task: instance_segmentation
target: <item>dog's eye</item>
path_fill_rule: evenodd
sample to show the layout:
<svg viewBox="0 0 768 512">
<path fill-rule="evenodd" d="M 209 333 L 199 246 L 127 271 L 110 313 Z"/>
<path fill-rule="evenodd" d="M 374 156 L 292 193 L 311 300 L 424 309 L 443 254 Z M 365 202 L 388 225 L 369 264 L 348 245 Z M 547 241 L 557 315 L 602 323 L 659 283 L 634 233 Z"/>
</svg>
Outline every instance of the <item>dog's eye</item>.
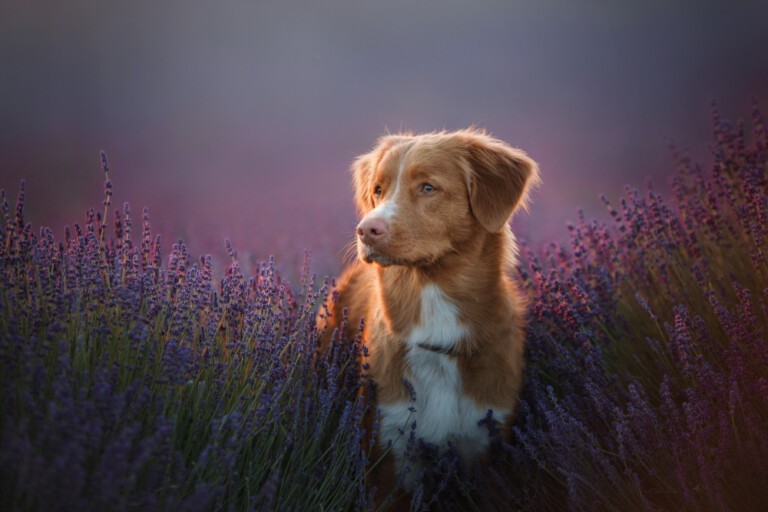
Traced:
<svg viewBox="0 0 768 512">
<path fill-rule="evenodd" d="M 382 189 L 380 185 L 376 185 L 375 189 L 374 190 L 374 195 L 378 197 L 379 196 L 382 194 Z"/>
<path fill-rule="evenodd" d="M 424 193 L 430 193 L 436 191 L 436 188 L 432 185 L 428 183 L 424 183 L 421 187 L 421 191 Z"/>
</svg>

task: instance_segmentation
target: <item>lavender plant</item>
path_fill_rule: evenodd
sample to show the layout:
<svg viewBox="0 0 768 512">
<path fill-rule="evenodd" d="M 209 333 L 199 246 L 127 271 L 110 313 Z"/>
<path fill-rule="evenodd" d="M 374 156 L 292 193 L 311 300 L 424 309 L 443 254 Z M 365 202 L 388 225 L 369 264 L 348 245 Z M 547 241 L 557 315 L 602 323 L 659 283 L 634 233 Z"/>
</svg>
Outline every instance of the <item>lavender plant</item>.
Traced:
<svg viewBox="0 0 768 512">
<path fill-rule="evenodd" d="M 13 216 L 5 191 L 0 199 L 2 214 L 0 261 L 0 509 L 9 510 L 334 510 L 368 506 L 362 473 L 366 460 L 360 448 L 362 404 L 357 398 L 356 344 L 342 343 L 330 354 L 317 355 L 314 310 L 329 284 L 318 286 L 306 267 L 298 295 L 278 276 L 273 259 L 261 265 L 255 276 L 245 279 L 234 251 L 228 246 L 231 262 L 218 286 L 214 285 L 211 257 L 207 256 L 192 264 L 183 241 L 175 243 L 164 266 L 159 237 L 153 237 L 148 212 L 144 210 L 137 234 L 128 204 L 114 214 L 114 236 L 106 232 L 113 191 L 106 157 L 101 154 L 106 188 L 102 211 L 88 210 L 84 225 L 76 224 L 59 243 L 47 227 L 36 233 L 24 219 L 24 183 L 21 187 Z"/>
<path fill-rule="evenodd" d="M 298 294 L 278 276 L 273 259 L 260 265 L 252 278 L 245 278 L 234 250 L 227 244 L 231 262 L 217 286 L 210 256 L 193 264 L 182 241 L 174 244 L 165 263 L 145 209 L 135 234 L 130 207 L 111 212 L 112 188 L 104 156 L 105 203 L 57 242 L 49 228 L 35 233 L 23 216 L 24 184 L 13 212 L 3 191 L 0 210 L 0 508 L 15 510 L 365 510 L 372 503 L 364 484 L 366 456 L 361 449 L 363 404 L 356 398 L 361 381 L 355 366 L 361 348 L 352 340 L 338 340 L 329 354 L 316 354 L 315 308 L 329 289 L 304 270 Z M 503 439 L 490 417 L 485 420 L 494 449 L 489 469 L 463 468 L 454 446 L 443 452 L 408 433 L 412 455 L 426 461 L 410 506 L 414 510 L 638 510 L 759 510 L 768 499 L 768 269 L 765 240 L 768 233 L 768 130 L 757 107 L 753 108 L 751 141 L 746 141 L 744 123 L 732 125 L 715 113 L 713 163 L 707 170 L 678 154 L 671 201 L 650 189 L 643 193 L 629 188 L 617 207 L 604 197 L 611 222 L 584 219 L 569 227 L 570 245 L 523 250 L 519 281 L 530 300 L 526 383 L 512 436 Z M 112 213 L 115 232 L 108 234 L 107 219 Z"/>
<path fill-rule="evenodd" d="M 527 378 L 520 415 L 500 463 L 507 498 L 519 508 L 541 510 L 761 510 L 768 499 L 768 385 L 768 268 L 764 243 L 768 230 L 768 135 L 765 121 L 755 105 L 751 145 L 746 142 L 744 123 L 730 124 L 713 107 L 716 130 L 713 166 L 707 171 L 677 153 L 678 169 L 672 180 L 673 202 L 667 202 L 658 192 L 629 190 L 616 209 L 604 198 L 613 223 L 584 220 L 570 227 L 570 249 L 553 244 L 541 254 L 526 250 L 520 273 L 531 302 Z"/>
</svg>

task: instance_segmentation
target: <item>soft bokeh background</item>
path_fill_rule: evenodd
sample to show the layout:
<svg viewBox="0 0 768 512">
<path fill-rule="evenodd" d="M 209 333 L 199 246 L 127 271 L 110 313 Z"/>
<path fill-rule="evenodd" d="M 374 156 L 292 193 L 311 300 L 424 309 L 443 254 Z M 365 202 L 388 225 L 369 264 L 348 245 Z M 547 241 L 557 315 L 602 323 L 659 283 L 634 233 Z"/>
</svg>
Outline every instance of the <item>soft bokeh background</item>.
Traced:
<svg viewBox="0 0 768 512">
<path fill-rule="evenodd" d="M 59 236 L 64 224 L 82 219 L 84 208 L 99 205 L 102 198 L 98 151 L 109 152 L 117 206 L 130 200 L 137 229 L 142 205 L 150 208 L 154 227 L 162 232 L 166 247 L 180 235 L 196 255 L 206 252 L 222 257 L 224 237 L 231 238 L 239 253 L 254 259 L 273 255 L 293 266 L 306 247 L 313 251 L 319 272 L 335 272 L 355 223 L 347 168 L 355 155 L 367 150 L 383 131 L 451 129 L 475 124 L 528 151 L 541 165 L 544 183 L 534 196 L 531 211 L 515 218 L 515 230 L 534 246 L 565 237 L 564 225 L 581 206 L 589 215 L 602 213 L 599 192 L 617 198 L 626 183 L 641 187 L 648 178 L 661 190 L 673 166 L 665 142 L 669 137 L 703 160 L 710 140 L 709 101 L 716 98 L 726 116 L 746 116 L 753 95 L 768 109 L 768 2 L 646 1 L 641 2 L 469 0 L 363 2 L 351 0 L 206 2 L 193 0 L 115 2 L 74 0 L 66 1 L 0 1 L 0 185 L 14 195 L 21 177 L 27 180 L 29 221 L 53 226 Z"/>
</svg>

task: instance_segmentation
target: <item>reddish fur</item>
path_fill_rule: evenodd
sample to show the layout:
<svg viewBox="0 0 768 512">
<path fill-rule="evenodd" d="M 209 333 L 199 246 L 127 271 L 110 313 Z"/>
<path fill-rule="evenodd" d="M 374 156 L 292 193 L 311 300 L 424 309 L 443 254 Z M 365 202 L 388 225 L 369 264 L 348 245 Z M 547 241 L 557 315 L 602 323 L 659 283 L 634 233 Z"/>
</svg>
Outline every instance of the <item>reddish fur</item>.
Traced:
<svg viewBox="0 0 768 512">
<path fill-rule="evenodd" d="M 469 328 L 470 335 L 458 343 L 456 358 L 464 386 L 463 393 L 482 406 L 515 410 L 522 384 L 524 336 L 523 302 L 507 272 L 514 261 L 515 245 L 507 226 L 513 211 L 526 200 L 528 188 L 538 180 L 537 165 L 522 152 L 476 130 L 419 135 L 401 134 L 382 137 L 373 151 L 358 158 L 353 166 L 356 207 L 363 218 L 392 192 L 400 168 L 404 171 L 396 214 L 389 218 L 387 239 L 371 250 L 358 241 L 360 259 L 347 268 L 339 280 L 337 303 L 331 303 L 325 342 L 338 323 L 343 307 L 348 311 L 347 337 L 354 338 L 360 318 L 365 318 L 364 341 L 368 349 L 369 374 L 376 384 L 377 403 L 392 403 L 409 397 L 403 382 L 407 334 L 420 320 L 420 290 L 428 283 L 436 284 L 458 309 L 461 322 Z M 373 477 L 380 488 L 393 484 L 395 476 L 391 462 L 378 468 Z M 422 194 L 418 186 L 425 181 L 437 187 L 440 193 Z M 375 185 L 383 186 L 381 198 L 374 195 Z"/>
</svg>

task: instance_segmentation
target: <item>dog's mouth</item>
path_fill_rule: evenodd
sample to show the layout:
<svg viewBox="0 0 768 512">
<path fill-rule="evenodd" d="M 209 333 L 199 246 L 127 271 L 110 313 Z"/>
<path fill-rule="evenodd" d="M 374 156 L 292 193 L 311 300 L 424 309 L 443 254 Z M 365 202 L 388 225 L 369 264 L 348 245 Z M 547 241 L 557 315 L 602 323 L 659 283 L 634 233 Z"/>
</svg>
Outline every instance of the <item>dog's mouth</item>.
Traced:
<svg viewBox="0 0 768 512">
<path fill-rule="evenodd" d="M 389 266 L 393 265 L 404 264 L 401 260 L 392 257 L 375 250 L 373 247 L 363 244 L 362 259 L 367 263 L 376 263 L 382 266 Z"/>
<path fill-rule="evenodd" d="M 396 265 L 409 266 L 424 266 L 434 262 L 437 259 L 432 257 L 428 258 L 408 259 L 394 257 L 383 253 L 366 244 L 361 244 L 362 248 L 362 259 L 367 263 L 376 263 L 384 267 Z"/>
</svg>

